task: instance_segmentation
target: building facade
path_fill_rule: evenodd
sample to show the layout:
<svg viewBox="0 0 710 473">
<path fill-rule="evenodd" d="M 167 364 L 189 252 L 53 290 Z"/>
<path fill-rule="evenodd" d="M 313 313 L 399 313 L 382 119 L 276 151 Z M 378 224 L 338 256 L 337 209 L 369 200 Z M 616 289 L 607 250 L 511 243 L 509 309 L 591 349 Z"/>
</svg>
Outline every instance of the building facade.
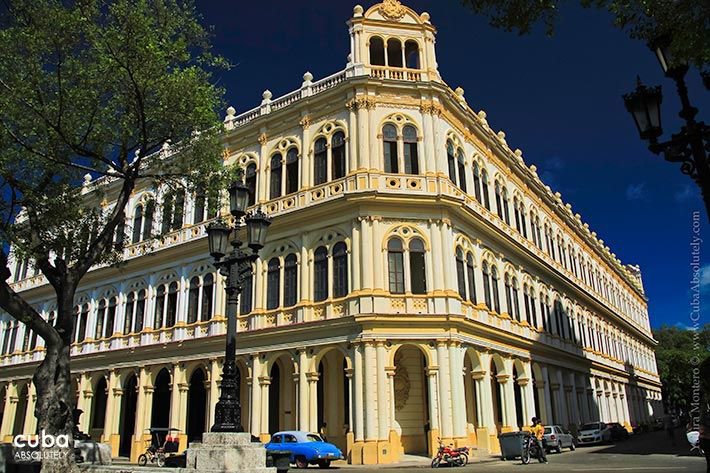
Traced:
<svg viewBox="0 0 710 473">
<path fill-rule="evenodd" d="M 317 430 L 325 425 L 328 439 L 341 447 L 353 464 L 392 463 L 405 453 L 432 455 L 438 440 L 497 452 L 497 434 L 525 427 L 536 414 L 547 424 L 574 425 L 595 420 L 619 422 L 628 428 L 661 415 L 661 393 L 640 269 L 621 263 L 579 216 L 539 179 L 534 166 L 525 165 L 521 151 L 508 148 L 504 133 L 491 130 L 484 111 L 472 111 L 461 88 L 451 89 L 440 76 L 435 51 L 435 30 L 427 13 L 418 14 L 395 0 L 387 0 L 366 10 L 357 5 L 348 24 L 352 47 L 345 70 L 317 81 L 307 72 L 300 89 L 276 99 L 266 90 L 260 106 L 240 114 L 230 107 L 224 122 L 224 163 L 241 165 L 253 194 L 252 203 L 274 217 L 268 240 L 240 302 L 238 352 L 244 429 L 266 440 L 278 429 Z M 179 428 L 183 448 L 213 425 L 226 327 L 224 285 L 207 255 L 206 226 L 216 214 L 227 214 L 209 196 L 179 194 L 146 186 L 136 191 L 126 211 L 124 266 L 95 268 L 84 278 L 77 297 L 73 368 L 82 430 L 111 445 L 114 455 L 135 458 L 144 450 L 147 427 Z M 43 355 L 43 341 L 6 316 L 1 329 L 0 381 L 1 437 L 35 432 L 33 370 Z M 50 321 L 55 315 L 50 287 L 28 261 L 14 261 L 14 287 Z"/>
</svg>

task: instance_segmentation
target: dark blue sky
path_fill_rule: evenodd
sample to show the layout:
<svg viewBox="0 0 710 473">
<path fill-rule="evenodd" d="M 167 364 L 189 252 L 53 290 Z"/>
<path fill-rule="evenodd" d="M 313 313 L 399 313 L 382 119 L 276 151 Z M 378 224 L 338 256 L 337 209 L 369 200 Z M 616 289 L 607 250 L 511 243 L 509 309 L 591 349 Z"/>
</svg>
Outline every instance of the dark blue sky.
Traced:
<svg viewBox="0 0 710 473">
<path fill-rule="evenodd" d="M 620 95 L 633 90 L 637 73 L 647 84 L 664 86 L 663 121 L 666 131 L 677 131 L 679 103 L 672 82 L 663 78 L 655 58 L 642 42 L 631 40 L 611 25 L 611 17 L 603 12 L 575 7 L 563 8 L 556 35 L 551 39 L 540 33 L 521 37 L 489 27 L 484 18 L 473 15 L 455 0 L 407 0 L 403 2 L 418 12 L 427 11 L 438 30 L 436 47 L 440 73 L 451 87 L 463 86 L 467 100 L 473 110 L 485 109 L 493 130 L 505 130 L 510 148 L 522 148 L 526 162 L 536 164 L 541 177 L 570 204 L 624 262 L 639 264 L 643 273 L 652 326 L 666 324 L 692 325 L 689 318 L 691 286 L 690 251 L 692 211 L 700 211 L 704 236 L 708 236 L 707 221 L 700 196 L 692 180 L 681 174 L 677 166 L 649 153 L 639 139 L 630 116 L 625 110 Z M 257 105 L 264 89 L 270 89 L 275 97 L 300 87 L 303 72 L 311 71 L 317 79 L 343 68 L 350 48 L 346 23 L 356 2 L 348 0 L 313 0 L 306 2 L 263 0 L 256 2 L 198 2 L 198 8 L 213 27 L 215 49 L 237 67 L 221 74 L 220 83 L 226 88 L 228 102 L 241 112 Z M 699 119 L 707 118 L 710 102 L 695 69 L 688 76 L 691 99 L 701 110 Z M 705 264 L 703 294 L 710 293 L 710 265 Z M 704 322 L 710 322 L 710 310 L 704 309 Z M 365 9 L 376 2 L 362 2 Z"/>
</svg>

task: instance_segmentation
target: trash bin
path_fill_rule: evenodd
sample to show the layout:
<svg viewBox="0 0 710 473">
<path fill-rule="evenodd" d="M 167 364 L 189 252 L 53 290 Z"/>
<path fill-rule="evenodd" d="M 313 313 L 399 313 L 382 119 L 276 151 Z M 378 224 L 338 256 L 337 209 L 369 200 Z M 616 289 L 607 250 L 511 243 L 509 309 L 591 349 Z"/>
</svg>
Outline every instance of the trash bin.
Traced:
<svg viewBox="0 0 710 473">
<path fill-rule="evenodd" d="M 511 460 L 522 457 L 523 442 L 526 436 L 530 434 L 526 432 L 523 431 L 519 432 L 513 432 L 503 433 L 498 436 L 501 452 L 501 460 Z"/>
<path fill-rule="evenodd" d="M 277 469 L 277 473 L 286 473 L 290 466 L 290 458 L 291 452 L 284 450 L 271 450 L 267 452 L 266 467 L 274 467 Z"/>
</svg>

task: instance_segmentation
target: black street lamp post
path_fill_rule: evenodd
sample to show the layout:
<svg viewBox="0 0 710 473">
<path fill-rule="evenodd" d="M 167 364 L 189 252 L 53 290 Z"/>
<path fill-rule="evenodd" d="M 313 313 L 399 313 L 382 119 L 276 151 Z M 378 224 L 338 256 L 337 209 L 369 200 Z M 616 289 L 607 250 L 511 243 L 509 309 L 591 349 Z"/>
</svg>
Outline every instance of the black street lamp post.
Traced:
<svg viewBox="0 0 710 473">
<path fill-rule="evenodd" d="M 207 229 L 210 255 L 215 259 L 214 265 L 226 279 L 225 289 L 227 296 L 226 312 L 227 320 L 226 346 L 219 400 L 216 405 L 215 414 L 215 423 L 212 427 L 211 432 L 242 432 L 239 393 L 239 380 L 237 376 L 236 357 L 236 322 L 239 296 L 243 289 L 244 282 L 252 273 L 252 265 L 258 257 L 258 253 L 264 246 L 267 228 L 272 222 L 261 210 L 248 214 L 244 213 L 248 204 L 249 190 L 243 183 L 235 182 L 229 187 L 230 203 L 230 212 L 236 221 L 232 229 L 220 219 L 209 225 Z M 241 248 L 243 243 L 237 234 L 237 229 L 243 216 L 247 232 L 247 245 L 252 251 L 248 252 Z M 234 232 L 234 238 L 229 242 L 231 232 Z M 231 243 L 232 249 L 228 248 Z"/>
<path fill-rule="evenodd" d="M 703 123 L 695 120 L 698 110 L 690 104 L 687 87 L 684 78 L 689 66 L 684 62 L 673 59 L 668 46 L 669 42 L 667 38 L 662 38 L 650 46 L 658 59 L 664 74 L 675 81 L 682 107 L 679 115 L 685 122 L 680 131 L 672 135 L 670 140 L 663 142 L 657 141 L 662 133 L 660 110 L 662 98 L 661 87 L 645 87 L 638 78 L 636 90 L 623 96 L 627 110 L 631 113 L 642 140 L 649 140 L 649 151 L 658 155 L 662 154 L 667 161 L 681 163 L 681 172 L 691 177 L 700 188 L 705 204 L 708 217 L 710 219 L 710 163 L 707 158 L 710 145 L 710 127 Z M 710 88 L 707 80 L 704 74 L 703 79 L 706 87 Z"/>
</svg>

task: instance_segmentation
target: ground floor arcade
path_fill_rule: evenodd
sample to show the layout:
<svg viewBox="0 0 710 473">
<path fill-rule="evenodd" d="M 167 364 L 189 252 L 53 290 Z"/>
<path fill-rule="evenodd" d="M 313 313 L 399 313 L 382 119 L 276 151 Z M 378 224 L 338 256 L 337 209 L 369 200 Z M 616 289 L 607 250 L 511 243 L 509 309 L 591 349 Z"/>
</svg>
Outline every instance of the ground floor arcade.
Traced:
<svg viewBox="0 0 710 473">
<path fill-rule="evenodd" d="M 277 350 L 238 357 L 243 428 L 265 441 L 277 430 L 295 429 L 317 431 L 324 426 L 328 440 L 340 447 L 352 463 L 395 463 L 403 453 L 431 455 L 439 438 L 448 443 L 473 446 L 493 452 L 498 451 L 497 433 L 525 428 L 534 414 L 540 416 L 545 424 L 575 425 L 596 420 L 621 423 L 627 427 L 661 415 L 660 389 L 621 374 L 594 367 L 582 368 L 529 354 L 501 352 L 450 339 L 433 341 L 373 339 L 352 343 L 334 343 L 281 351 Z M 221 364 L 219 358 L 185 360 L 175 359 L 146 364 L 136 369 L 104 367 L 82 372 L 76 379 L 77 407 L 83 411 L 80 429 L 111 445 L 113 456 L 126 456 L 135 461 L 145 447 L 148 427 L 173 427 L 179 429 L 182 447 L 199 438 L 214 422 L 214 407 L 218 399 Z M 29 379 L 7 382 L 2 387 L 0 434 L 5 441 L 20 433 L 31 434 L 36 431 L 34 388 Z"/>
</svg>

